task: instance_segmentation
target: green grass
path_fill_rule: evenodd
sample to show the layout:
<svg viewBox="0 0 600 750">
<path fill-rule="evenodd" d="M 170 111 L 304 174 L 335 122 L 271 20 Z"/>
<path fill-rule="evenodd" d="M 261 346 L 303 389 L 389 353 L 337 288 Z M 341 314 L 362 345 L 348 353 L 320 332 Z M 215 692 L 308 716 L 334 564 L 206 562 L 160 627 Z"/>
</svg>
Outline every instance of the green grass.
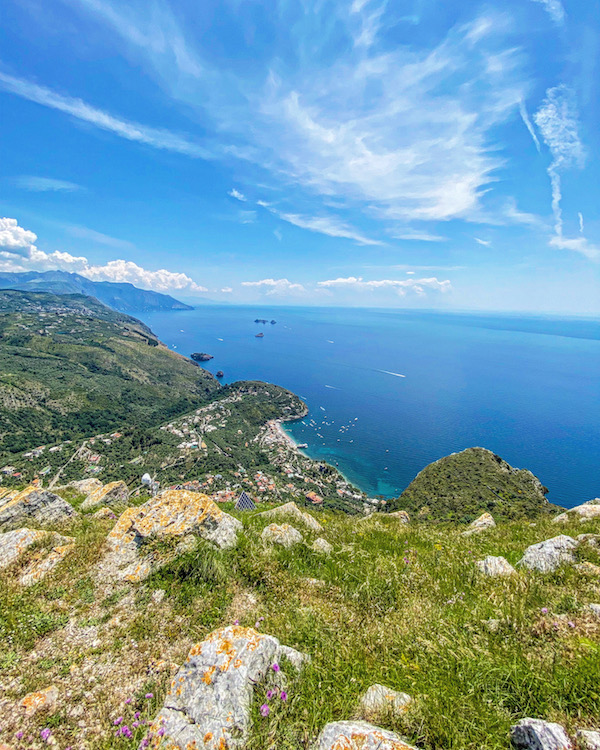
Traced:
<svg viewBox="0 0 600 750">
<path fill-rule="evenodd" d="M 382 719 L 382 725 L 399 732 L 424 750 L 494 750 L 508 747 L 509 726 L 526 715 L 562 722 L 569 730 L 597 725 L 600 717 L 600 621 L 585 612 L 586 603 L 600 601 L 600 581 L 569 566 L 547 575 L 523 571 L 508 579 L 486 579 L 476 571 L 473 560 L 499 553 L 515 564 L 528 545 L 561 533 L 600 532 L 600 521 L 558 527 L 549 521 L 504 523 L 480 536 L 462 537 L 460 524 L 413 523 L 407 527 L 384 515 L 362 523 L 342 514 L 321 513 L 325 536 L 336 548 L 328 558 L 313 552 L 309 546 L 315 535 L 304 531 L 305 543 L 290 550 L 264 546 L 259 535 L 266 522 L 255 514 L 244 514 L 245 530 L 236 549 L 222 552 L 199 540 L 193 549 L 173 559 L 141 585 L 121 585 L 103 594 L 89 574 L 110 524 L 87 518 L 78 520 L 72 531 L 79 541 L 78 551 L 40 585 L 24 591 L 14 585 L 15 570 L 0 581 L 0 636 L 9 646 L 0 664 L 0 683 L 28 672 L 27 686 L 42 687 L 54 680 L 67 690 L 71 680 L 70 665 L 109 658 L 128 665 L 100 682 L 91 719 L 98 734 L 88 746 L 102 750 L 115 746 L 113 719 L 127 709 L 123 703 L 134 679 L 152 681 L 153 711 L 165 696 L 168 674 L 148 675 L 148 664 L 164 658 L 181 664 L 191 646 L 213 630 L 238 620 L 312 656 L 312 660 L 299 676 L 287 668 L 289 701 L 275 701 L 268 719 L 258 713 L 264 690 L 257 690 L 253 728 L 246 750 L 307 750 L 326 722 L 354 717 L 359 696 L 376 681 L 414 696 L 414 703 L 402 717 Z M 66 641 L 64 653 L 48 655 L 39 644 L 64 624 L 65 611 L 83 627 L 96 627 L 101 646 L 71 649 Z M 66 744 L 76 741 L 78 726 L 67 715 L 53 721 L 53 734 Z M 599 551 L 583 546 L 577 556 L 600 564 Z M 159 589 L 165 592 L 162 604 L 154 605 L 152 595 Z M 35 670 L 30 659 L 32 650 L 41 652 Z M 73 690 L 73 701 L 85 701 L 84 694 Z M 164 555 L 172 558 L 172 549 L 163 544 Z M 110 625 L 117 615 L 124 621 Z"/>
</svg>

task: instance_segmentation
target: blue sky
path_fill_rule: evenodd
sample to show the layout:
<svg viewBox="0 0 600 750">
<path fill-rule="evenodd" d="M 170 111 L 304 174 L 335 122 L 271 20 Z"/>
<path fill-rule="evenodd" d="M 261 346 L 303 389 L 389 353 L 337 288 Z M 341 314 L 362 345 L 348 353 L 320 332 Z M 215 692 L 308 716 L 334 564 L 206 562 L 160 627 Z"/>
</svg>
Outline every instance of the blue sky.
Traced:
<svg viewBox="0 0 600 750">
<path fill-rule="evenodd" d="M 0 270 L 66 269 L 97 279 L 125 280 L 187 299 L 200 296 L 232 302 L 515 310 L 600 314 L 599 91 L 600 0 L 512 0 L 450 3 L 439 0 L 142 0 L 3 0 L 0 31 Z"/>
</svg>

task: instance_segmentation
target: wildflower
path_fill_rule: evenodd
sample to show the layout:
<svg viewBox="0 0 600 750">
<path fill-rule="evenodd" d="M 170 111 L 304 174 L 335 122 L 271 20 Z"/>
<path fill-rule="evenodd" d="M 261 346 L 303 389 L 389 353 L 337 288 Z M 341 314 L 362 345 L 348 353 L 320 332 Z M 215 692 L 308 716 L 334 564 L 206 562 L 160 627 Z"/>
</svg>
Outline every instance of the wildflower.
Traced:
<svg viewBox="0 0 600 750">
<path fill-rule="evenodd" d="M 51 729 L 47 728 L 43 728 L 45 729 L 41 730 L 40 735 L 43 741 L 48 742 L 49 739 L 51 734 Z"/>
<path fill-rule="evenodd" d="M 136 711 L 134 715 L 134 717 L 136 720 L 139 719 L 140 715 L 140 712 L 138 711 Z"/>
<path fill-rule="evenodd" d="M 286 691 L 281 691 L 280 696 L 281 700 L 285 702 L 286 701 L 288 696 Z"/>
<path fill-rule="evenodd" d="M 571 621 L 570 622 L 569 620 L 568 625 L 570 628 L 575 628 L 575 623 Z"/>
<path fill-rule="evenodd" d="M 158 730 L 157 735 L 162 737 L 165 733 L 165 729 L 166 728 L 162 727 Z"/>
<path fill-rule="evenodd" d="M 267 704 L 263 704 L 260 708 L 260 712 L 263 717 L 267 717 L 270 713 L 270 709 L 268 705 Z"/>
<path fill-rule="evenodd" d="M 259 618 L 259 622 L 260 622 L 264 621 L 265 617 L 264 619 L 264 616 L 263 616 Z"/>
<path fill-rule="evenodd" d="M 541 614 L 545 615 L 546 614 L 548 613 L 548 609 L 547 607 L 543 607 L 541 610 Z"/>
<path fill-rule="evenodd" d="M 145 696 L 146 699 L 152 699 L 154 697 L 153 694 L 154 693 L 147 693 Z"/>
<path fill-rule="evenodd" d="M 280 667 L 278 663 L 274 663 L 273 665 L 272 663 L 272 668 L 274 672 L 278 672 L 280 671 Z"/>
<path fill-rule="evenodd" d="M 266 694 L 266 696 L 267 700 L 268 700 L 272 699 L 275 693 L 273 690 L 269 689 Z"/>
<path fill-rule="evenodd" d="M 123 720 L 123 716 L 121 716 L 114 720 L 113 724 L 116 726 L 120 724 Z"/>
<path fill-rule="evenodd" d="M 15 736 L 19 740 L 23 738 L 24 734 L 24 732 L 22 731 L 18 731 Z"/>
<path fill-rule="evenodd" d="M 131 704 L 132 700 L 131 696 L 130 698 L 126 699 L 125 702 L 127 704 Z"/>
<path fill-rule="evenodd" d="M 129 739 L 130 739 L 134 736 L 133 735 L 130 729 L 127 725 L 124 725 L 121 729 L 121 734 Z"/>
<path fill-rule="evenodd" d="M 239 626 L 239 619 L 236 619 L 233 624 L 235 625 L 233 626 Z"/>
<path fill-rule="evenodd" d="M 135 721 L 132 723 L 132 727 L 135 729 L 137 729 L 140 725 L 141 724 L 137 721 Z"/>
</svg>

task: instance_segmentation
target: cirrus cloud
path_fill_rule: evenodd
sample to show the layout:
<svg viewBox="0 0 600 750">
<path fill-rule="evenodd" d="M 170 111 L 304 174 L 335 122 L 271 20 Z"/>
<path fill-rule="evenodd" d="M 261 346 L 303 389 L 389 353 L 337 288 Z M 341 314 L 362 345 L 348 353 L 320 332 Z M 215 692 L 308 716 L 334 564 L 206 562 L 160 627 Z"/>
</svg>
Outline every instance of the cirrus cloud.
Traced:
<svg viewBox="0 0 600 750">
<path fill-rule="evenodd" d="M 276 279 L 269 278 L 256 281 L 246 281 L 241 284 L 244 287 L 253 287 L 266 290 L 267 296 L 277 296 L 289 294 L 301 294 L 306 292 L 306 288 L 302 284 L 290 282 L 287 278 Z"/>
<path fill-rule="evenodd" d="M 393 279 L 374 280 L 366 281 L 361 277 L 352 277 L 339 278 L 317 282 L 319 287 L 333 289 L 338 288 L 350 288 L 358 290 L 371 290 L 390 289 L 396 291 L 400 296 L 404 296 L 408 292 L 412 292 L 420 296 L 426 295 L 426 290 L 436 291 L 443 293 L 449 292 L 452 288 L 449 280 L 440 281 L 436 277 L 413 279 L 415 278 L 399 280 Z"/>
</svg>

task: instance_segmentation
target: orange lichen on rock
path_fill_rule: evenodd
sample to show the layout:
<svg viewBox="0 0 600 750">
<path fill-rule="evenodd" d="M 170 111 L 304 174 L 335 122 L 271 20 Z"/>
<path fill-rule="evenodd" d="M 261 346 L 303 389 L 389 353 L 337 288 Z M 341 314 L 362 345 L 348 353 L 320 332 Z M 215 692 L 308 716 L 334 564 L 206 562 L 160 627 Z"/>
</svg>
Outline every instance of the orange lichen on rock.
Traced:
<svg viewBox="0 0 600 750">
<path fill-rule="evenodd" d="M 29 717 L 41 710 L 49 710 L 55 707 L 58 696 L 58 687 L 51 685 L 43 690 L 30 693 L 25 696 L 19 703 L 20 708 L 24 709 L 26 717 Z"/>
</svg>

